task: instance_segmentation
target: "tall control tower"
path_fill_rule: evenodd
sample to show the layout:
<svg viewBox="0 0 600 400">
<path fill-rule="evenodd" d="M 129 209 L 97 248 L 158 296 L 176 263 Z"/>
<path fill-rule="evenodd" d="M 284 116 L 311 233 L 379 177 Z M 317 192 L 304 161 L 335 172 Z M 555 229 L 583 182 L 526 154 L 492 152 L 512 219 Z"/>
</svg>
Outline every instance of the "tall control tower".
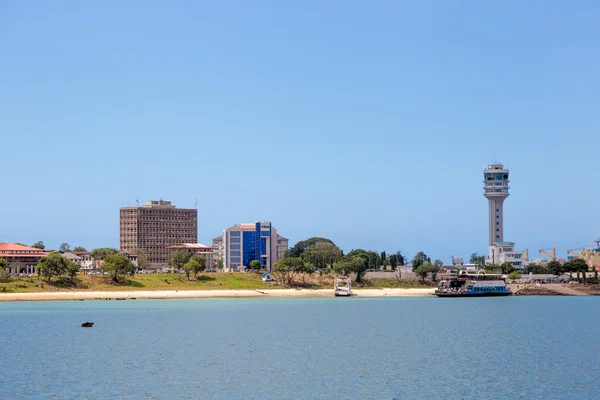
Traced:
<svg viewBox="0 0 600 400">
<path fill-rule="evenodd" d="M 502 164 L 490 164 L 484 170 L 484 196 L 489 200 L 489 246 L 494 246 L 494 242 L 503 242 L 503 202 L 509 195 L 509 170 L 505 169 Z"/>
</svg>

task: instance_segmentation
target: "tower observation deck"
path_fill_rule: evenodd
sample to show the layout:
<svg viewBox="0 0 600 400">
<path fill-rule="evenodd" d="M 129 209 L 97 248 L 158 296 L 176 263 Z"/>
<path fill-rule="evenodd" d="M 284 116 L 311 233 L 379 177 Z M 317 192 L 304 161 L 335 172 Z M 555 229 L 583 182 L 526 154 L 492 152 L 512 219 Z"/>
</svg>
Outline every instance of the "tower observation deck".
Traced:
<svg viewBox="0 0 600 400">
<path fill-rule="evenodd" d="M 509 170 L 504 168 L 503 164 L 490 164 L 484 170 L 484 196 L 488 199 L 489 205 L 489 246 L 494 246 L 494 242 L 503 242 L 503 205 L 504 201 L 509 195 Z"/>
</svg>

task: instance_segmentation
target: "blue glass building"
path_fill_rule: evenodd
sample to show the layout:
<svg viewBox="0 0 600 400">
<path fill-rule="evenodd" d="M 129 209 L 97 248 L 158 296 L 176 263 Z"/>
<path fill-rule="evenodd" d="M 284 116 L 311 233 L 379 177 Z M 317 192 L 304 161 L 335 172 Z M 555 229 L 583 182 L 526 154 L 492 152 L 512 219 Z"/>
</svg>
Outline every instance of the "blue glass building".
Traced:
<svg viewBox="0 0 600 400">
<path fill-rule="evenodd" d="M 262 268 L 266 270 L 270 270 L 272 266 L 279 258 L 287 248 L 287 239 L 281 237 L 277 234 L 277 230 L 272 226 L 270 222 L 257 222 L 252 224 L 243 224 L 232 226 L 224 231 L 224 266 L 226 271 L 238 271 L 249 267 L 250 263 L 255 260 L 260 261 Z"/>
</svg>

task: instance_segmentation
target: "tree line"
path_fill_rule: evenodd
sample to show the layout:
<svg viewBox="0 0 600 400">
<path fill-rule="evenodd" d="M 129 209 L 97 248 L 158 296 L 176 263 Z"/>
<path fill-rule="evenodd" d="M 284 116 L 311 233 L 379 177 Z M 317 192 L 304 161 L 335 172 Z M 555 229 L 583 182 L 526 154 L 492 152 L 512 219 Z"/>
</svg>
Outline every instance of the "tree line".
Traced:
<svg viewBox="0 0 600 400">
<path fill-rule="evenodd" d="M 206 270 L 207 258 L 200 254 L 195 254 L 191 255 L 186 249 L 179 249 L 169 254 L 168 261 L 169 265 L 177 271 L 183 271 L 189 281 L 192 276 L 195 280 L 198 275 Z"/>
</svg>

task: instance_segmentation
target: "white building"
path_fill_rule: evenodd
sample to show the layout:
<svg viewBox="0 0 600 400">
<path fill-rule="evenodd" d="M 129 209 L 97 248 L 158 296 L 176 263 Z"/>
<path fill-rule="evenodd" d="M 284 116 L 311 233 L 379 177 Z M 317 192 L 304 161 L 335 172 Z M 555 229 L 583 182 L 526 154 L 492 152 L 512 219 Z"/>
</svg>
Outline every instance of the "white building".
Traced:
<svg viewBox="0 0 600 400">
<path fill-rule="evenodd" d="M 486 259 L 486 264 L 491 264 L 500 265 L 507 262 L 514 266 L 515 268 L 519 270 L 524 268 L 523 262 L 524 258 L 523 253 L 515 250 L 514 249 L 515 242 L 495 242 L 494 245 L 489 247 L 489 251 L 488 256 Z"/>
</svg>

